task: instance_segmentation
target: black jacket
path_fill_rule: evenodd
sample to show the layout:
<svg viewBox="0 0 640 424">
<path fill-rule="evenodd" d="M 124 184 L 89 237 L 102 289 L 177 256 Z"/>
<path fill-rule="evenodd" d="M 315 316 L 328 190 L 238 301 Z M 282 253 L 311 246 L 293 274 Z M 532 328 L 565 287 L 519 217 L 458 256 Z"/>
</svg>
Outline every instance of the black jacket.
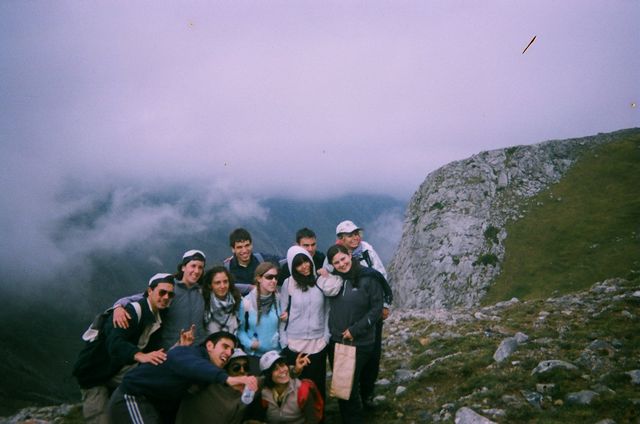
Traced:
<svg viewBox="0 0 640 424">
<path fill-rule="evenodd" d="M 339 294 L 330 298 L 329 330 L 333 341 L 342 342 L 342 333 L 348 328 L 353 338 L 353 344 L 357 346 L 369 345 L 375 342 L 375 326 L 381 317 L 383 305 L 383 293 L 377 271 L 366 267 L 359 267 L 355 281 L 346 278 Z"/>
<path fill-rule="evenodd" d="M 151 310 L 146 297 L 139 302 L 141 311 L 140 321 L 132 303 L 124 307 L 131 317 L 128 329 L 113 327 L 112 312 L 106 317 L 103 327 L 100 331 L 98 339 L 92 342 L 86 342 L 85 346 L 79 355 L 72 372 L 81 387 L 85 389 L 105 384 L 125 366 L 135 363 L 134 355 L 141 350 L 137 345 L 140 337 L 146 327 L 155 324 L 155 317 Z M 160 348 L 160 331 L 155 330 L 143 352 L 149 352 Z"/>
</svg>

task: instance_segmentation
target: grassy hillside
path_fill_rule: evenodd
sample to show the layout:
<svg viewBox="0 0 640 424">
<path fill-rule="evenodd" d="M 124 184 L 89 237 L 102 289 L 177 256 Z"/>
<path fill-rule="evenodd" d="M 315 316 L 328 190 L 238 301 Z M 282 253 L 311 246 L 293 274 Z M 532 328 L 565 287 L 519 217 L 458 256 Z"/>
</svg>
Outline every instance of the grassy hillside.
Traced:
<svg viewBox="0 0 640 424">
<path fill-rule="evenodd" d="M 640 273 L 640 135 L 636 133 L 622 136 L 620 141 L 604 145 L 584 155 L 559 183 L 529 200 L 524 218 L 507 226 L 506 251 L 501 274 L 493 283 L 483 303 L 489 304 L 516 296 L 521 299 L 545 298 L 555 292 L 562 294 L 587 288 L 597 281 L 612 277 L 632 277 Z"/>
</svg>

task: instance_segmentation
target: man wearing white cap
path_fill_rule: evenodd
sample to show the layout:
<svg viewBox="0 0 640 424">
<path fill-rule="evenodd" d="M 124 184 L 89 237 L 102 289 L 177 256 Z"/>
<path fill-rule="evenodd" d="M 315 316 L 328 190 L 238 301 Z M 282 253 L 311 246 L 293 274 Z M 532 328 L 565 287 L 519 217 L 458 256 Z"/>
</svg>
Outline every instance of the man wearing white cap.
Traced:
<svg viewBox="0 0 640 424">
<path fill-rule="evenodd" d="M 130 317 L 127 329 L 114 327 L 110 318 L 104 319 L 101 328 L 90 328 L 83 337 L 88 342 L 81 352 L 74 367 L 73 374 L 77 379 L 82 389 L 84 422 L 104 424 L 108 423 L 107 408 L 110 394 L 120 383 L 124 374 L 137 363 L 147 363 L 158 365 L 166 360 L 166 354 L 163 349 L 159 349 L 159 339 L 157 335 L 162 323 L 161 312 L 168 307 L 174 294 L 174 283 L 172 274 L 156 274 L 149 280 L 148 287 L 142 300 L 127 304 L 126 309 Z M 87 335 L 93 339 L 86 339 Z"/>
<path fill-rule="evenodd" d="M 167 313 L 162 334 L 162 347 L 168 349 L 175 345 L 184 336 L 193 337 L 195 345 L 202 343 L 208 334 L 204 325 L 204 300 L 199 279 L 203 276 L 206 258 L 203 252 L 199 250 L 189 250 L 183 254 L 182 260 L 178 265 L 175 277 L 175 297 L 170 308 Z M 128 315 L 123 307 L 129 302 L 138 301 L 141 295 L 136 295 L 118 300 L 114 306 L 114 325 L 119 327 L 126 328 Z"/>
<path fill-rule="evenodd" d="M 373 268 L 380 272 L 386 279 L 387 275 L 385 268 L 378 254 L 370 244 L 362 240 L 362 233 L 363 229 L 359 227 L 349 220 L 346 220 L 339 223 L 336 228 L 336 235 L 338 239 L 338 244 L 344 245 L 351 253 L 354 259 L 357 259 L 361 265 Z"/>
</svg>

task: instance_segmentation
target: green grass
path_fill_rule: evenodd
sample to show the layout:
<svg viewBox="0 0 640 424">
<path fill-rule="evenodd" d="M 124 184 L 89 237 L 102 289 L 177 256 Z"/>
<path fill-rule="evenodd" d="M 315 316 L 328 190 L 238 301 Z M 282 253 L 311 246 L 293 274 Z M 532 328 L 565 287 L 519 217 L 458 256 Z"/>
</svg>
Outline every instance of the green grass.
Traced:
<svg viewBox="0 0 640 424">
<path fill-rule="evenodd" d="M 505 255 L 501 273 L 492 284 L 482 303 L 489 304 L 515 297 L 522 299 L 546 298 L 556 291 L 561 294 L 588 288 L 597 281 L 613 277 L 635 277 L 640 271 L 640 134 L 625 134 L 622 140 L 607 144 L 584 154 L 560 182 L 530 199 L 526 208 L 528 212 L 524 218 L 507 225 L 507 237 L 505 241 Z"/>
</svg>

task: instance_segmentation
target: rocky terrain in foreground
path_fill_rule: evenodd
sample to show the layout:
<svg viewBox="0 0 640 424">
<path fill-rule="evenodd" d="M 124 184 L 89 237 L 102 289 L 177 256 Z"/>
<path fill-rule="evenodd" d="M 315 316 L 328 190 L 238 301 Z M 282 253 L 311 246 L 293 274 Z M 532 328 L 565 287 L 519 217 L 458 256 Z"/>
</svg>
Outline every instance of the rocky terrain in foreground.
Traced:
<svg viewBox="0 0 640 424">
<path fill-rule="evenodd" d="M 385 324 L 384 357 L 378 385 L 375 410 L 368 412 L 368 422 L 385 423 L 520 423 L 533 422 L 556 423 L 640 423 L 640 337 L 638 324 L 640 317 L 640 280 L 612 279 L 592 285 L 590 290 L 568 295 L 524 302 L 515 299 L 476 309 L 418 311 L 414 310 L 395 311 Z M 49 408 L 26 408 L 13 417 L 0 419 L 0 423 L 81 423 L 79 405 L 63 405 Z M 329 398 L 327 423 L 338 422 L 336 401 Z"/>
</svg>

